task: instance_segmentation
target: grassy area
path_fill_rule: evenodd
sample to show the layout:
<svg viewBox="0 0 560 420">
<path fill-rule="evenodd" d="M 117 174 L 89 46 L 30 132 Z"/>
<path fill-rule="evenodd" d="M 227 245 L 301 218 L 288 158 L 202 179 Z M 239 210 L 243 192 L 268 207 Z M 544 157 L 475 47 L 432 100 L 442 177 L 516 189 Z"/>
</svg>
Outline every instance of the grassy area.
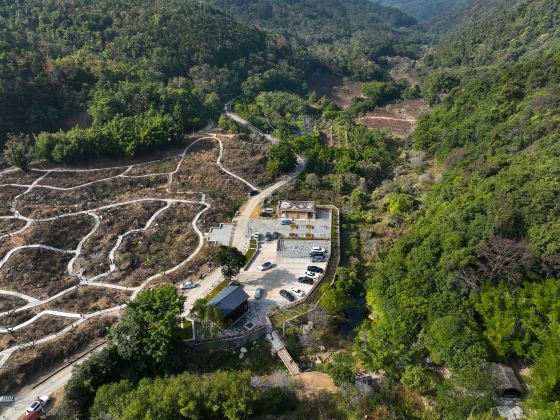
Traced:
<svg viewBox="0 0 560 420">
<path fill-rule="evenodd" d="M 257 250 L 257 242 L 255 239 L 251 239 L 250 242 L 249 248 L 246 254 L 246 264 L 249 263 L 249 262 L 256 252 Z"/>
<path fill-rule="evenodd" d="M 185 340 L 189 340 L 193 338 L 193 333 L 194 333 L 193 329 L 193 325 L 191 321 L 187 319 L 186 318 L 183 322 L 183 327 L 181 330 L 181 334 L 183 339 Z"/>
<path fill-rule="evenodd" d="M 206 297 L 205 299 L 210 300 L 214 297 L 222 290 L 228 286 L 230 282 L 230 280 L 224 279 L 221 283 L 216 286 Z"/>
</svg>

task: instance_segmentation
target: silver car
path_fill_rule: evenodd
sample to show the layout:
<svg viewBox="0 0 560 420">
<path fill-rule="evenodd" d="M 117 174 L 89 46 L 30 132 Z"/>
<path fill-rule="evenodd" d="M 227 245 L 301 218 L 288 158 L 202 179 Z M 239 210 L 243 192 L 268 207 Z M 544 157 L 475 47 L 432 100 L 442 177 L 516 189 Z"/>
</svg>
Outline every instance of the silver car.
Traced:
<svg viewBox="0 0 560 420">
<path fill-rule="evenodd" d="M 264 294 L 264 289 L 260 287 L 256 289 L 254 297 L 257 300 L 262 298 Z"/>
</svg>

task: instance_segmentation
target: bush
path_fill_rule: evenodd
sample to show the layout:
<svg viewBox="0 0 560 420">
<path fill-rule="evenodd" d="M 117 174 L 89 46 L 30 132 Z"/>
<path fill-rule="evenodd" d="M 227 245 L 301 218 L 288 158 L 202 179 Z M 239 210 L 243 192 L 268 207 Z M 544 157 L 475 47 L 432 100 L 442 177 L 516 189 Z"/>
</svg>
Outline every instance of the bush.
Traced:
<svg viewBox="0 0 560 420">
<path fill-rule="evenodd" d="M 407 391 L 416 392 L 423 394 L 431 394 L 437 389 L 438 381 L 437 375 L 429 369 L 419 365 L 412 365 L 406 367 L 401 377 L 401 382 Z"/>
</svg>

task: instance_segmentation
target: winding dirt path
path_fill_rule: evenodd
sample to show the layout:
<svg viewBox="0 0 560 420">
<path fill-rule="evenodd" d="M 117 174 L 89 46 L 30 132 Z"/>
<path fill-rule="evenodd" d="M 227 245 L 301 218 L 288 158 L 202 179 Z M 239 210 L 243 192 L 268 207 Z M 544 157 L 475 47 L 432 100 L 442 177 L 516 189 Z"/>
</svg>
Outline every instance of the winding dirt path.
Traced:
<svg viewBox="0 0 560 420">
<path fill-rule="evenodd" d="M 209 134 L 188 145 L 180 155 L 172 156 L 157 160 L 130 165 L 91 169 L 70 169 L 60 168 L 31 170 L 41 174 L 33 183 L 25 185 L 9 183 L 0 185 L 26 189 L 22 193 L 13 198 L 11 205 L 11 216 L 0 216 L 0 219 L 16 219 L 26 221 L 25 226 L 13 232 L 0 236 L 0 239 L 23 232 L 36 222 L 45 222 L 78 215 L 87 215 L 95 220 L 94 226 L 79 242 L 76 248 L 72 250 L 61 249 L 42 244 L 34 244 L 18 246 L 9 250 L 0 262 L 0 270 L 14 254 L 21 250 L 31 248 L 39 248 L 53 252 L 74 254 L 67 266 L 68 274 L 78 279 L 80 283 L 43 300 L 20 293 L 6 290 L 0 290 L 0 295 L 9 295 L 19 297 L 27 301 L 27 304 L 8 312 L 0 313 L 1 316 L 44 305 L 84 285 L 95 287 L 132 291 L 131 301 L 152 281 L 180 270 L 200 252 L 204 244 L 203 234 L 198 227 L 198 220 L 212 207 L 206 200 L 204 192 L 197 192 L 200 196 L 200 200 L 183 200 L 185 199 L 148 197 L 114 203 L 96 208 L 39 219 L 31 218 L 21 214 L 17 208 L 18 200 L 35 189 L 43 188 L 59 191 L 72 191 L 97 183 L 105 182 L 119 177 L 132 178 L 142 178 L 160 175 L 168 175 L 167 192 L 172 193 L 174 175 L 178 173 L 184 160 L 192 146 L 201 141 L 210 140 L 219 142 L 219 154 L 216 164 L 223 172 L 243 183 L 253 190 L 257 189 L 253 184 L 225 168 L 221 163 L 224 148 L 221 140 L 216 134 Z M 191 224 L 199 239 L 196 249 L 184 260 L 175 266 L 147 278 L 139 287 L 128 287 L 101 282 L 100 280 L 118 270 L 115 261 L 115 256 L 123 241 L 127 236 L 145 231 L 150 228 L 160 215 L 166 211 L 175 203 L 189 205 L 199 205 L 203 207 L 194 217 Z M 166 204 L 153 214 L 143 227 L 130 230 L 118 236 L 107 257 L 109 261 L 109 270 L 101 274 L 88 278 L 74 269 L 75 262 L 80 255 L 84 244 L 99 229 L 101 217 L 96 212 L 126 205 L 149 201 L 156 201 Z M 30 325 L 41 317 L 47 315 L 74 318 L 79 320 L 59 331 L 32 342 L 17 345 L 0 352 L 0 369 L 14 351 L 53 340 L 91 318 L 119 311 L 127 305 L 123 304 L 118 306 L 86 314 L 79 314 L 71 312 L 47 310 L 42 311 L 29 320 L 10 328 L 0 328 L 0 334 L 9 333 Z M 54 172 L 77 173 L 122 169 L 120 174 L 69 187 L 58 187 L 41 184 L 42 179 Z M 136 167 L 171 159 L 180 157 L 180 159 L 174 170 L 169 172 L 134 175 L 128 175 L 129 171 Z M 15 168 L 0 172 L 0 174 L 16 171 Z"/>
</svg>

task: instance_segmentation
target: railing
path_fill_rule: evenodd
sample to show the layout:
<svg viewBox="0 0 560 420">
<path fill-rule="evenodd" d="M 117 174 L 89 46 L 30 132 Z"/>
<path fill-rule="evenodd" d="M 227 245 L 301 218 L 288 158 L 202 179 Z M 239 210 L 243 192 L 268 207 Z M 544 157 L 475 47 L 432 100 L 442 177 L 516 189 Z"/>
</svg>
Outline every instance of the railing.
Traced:
<svg viewBox="0 0 560 420">
<path fill-rule="evenodd" d="M 219 337 L 203 340 L 194 340 L 184 341 L 185 345 L 192 350 L 199 351 L 211 349 L 212 350 L 223 350 L 241 347 L 248 342 L 256 340 L 266 333 L 266 325 L 260 325 L 252 330 L 229 337 Z"/>
</svg>

